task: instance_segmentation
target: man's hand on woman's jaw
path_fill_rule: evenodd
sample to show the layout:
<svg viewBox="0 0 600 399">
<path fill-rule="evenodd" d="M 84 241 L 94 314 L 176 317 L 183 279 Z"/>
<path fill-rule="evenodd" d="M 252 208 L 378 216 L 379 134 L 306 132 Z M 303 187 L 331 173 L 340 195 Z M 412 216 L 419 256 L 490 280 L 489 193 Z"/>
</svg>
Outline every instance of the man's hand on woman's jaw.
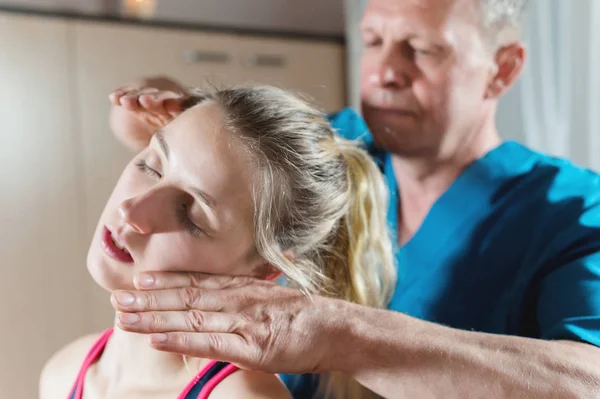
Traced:
<svg viewBox="0 0 600 399">
<path fill-rule="evenodd" d="M 280 286 L 268 281 L 247 277 L 218 276 L 201 274 L 152 272 L 140 274 L 134 282 L 140 291 L 119 291 L 112 294 L 111 303 L 118 312 L 118 326 L 124 330 L 137 333 L 150 334 L 149 341 L 155 349 L 192 356 L 230 362 L 246 369 L 277 373 L 298 373 L 331 371 L 337 368 L 331 363 L 343 342 L 342 335 L 347 330 L 346 302 L 315 296 L 310 299 L 297 290 Z"/>
</svg>

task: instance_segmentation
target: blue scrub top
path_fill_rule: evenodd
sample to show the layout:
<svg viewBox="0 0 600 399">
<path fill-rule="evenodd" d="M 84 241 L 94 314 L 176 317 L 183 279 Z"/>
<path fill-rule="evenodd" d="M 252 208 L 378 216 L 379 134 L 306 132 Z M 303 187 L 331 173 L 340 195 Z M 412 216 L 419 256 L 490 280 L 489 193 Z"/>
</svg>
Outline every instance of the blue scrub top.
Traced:
<svg viewBox="0 0 600 399">
<path fill-rule="evenodd" d="M 398 282 L 389 309 L 422 319 L 459 329 L 545 339 L 565 339 L 581 341 L 600 347 L 600 175 L 566 161 L 535 152 L 515 142 L 505 142 L 469 166 L 437 201 L 411 240 L 397 251 Z M 398 188 L 392 167 L 390 154 L 376 149 L 364 121 L 353 110 L 347 109 L 331 117 L 332 124 L 343 137 L 362 140 L 382 169 L 390 191 L 389 224 L 394 235 L 397 229 Z M 311 398 L 314 382 L 307 377 L 285 376 L 284 380 L 296 398 Z"/>
</svg>

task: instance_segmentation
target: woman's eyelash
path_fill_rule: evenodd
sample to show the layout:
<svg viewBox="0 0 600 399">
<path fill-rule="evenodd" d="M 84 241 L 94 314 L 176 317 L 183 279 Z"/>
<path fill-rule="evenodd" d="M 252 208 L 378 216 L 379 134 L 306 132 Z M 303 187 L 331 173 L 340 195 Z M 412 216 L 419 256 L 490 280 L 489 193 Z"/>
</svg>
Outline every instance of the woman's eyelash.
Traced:
<svg viewBox="0 0 600 399">
<path fill-rule="evenodd" d="M 197 226 L 191 221 L 189 217 L 188 206 L 187 204 L 181 204 L 177 209 L 177 215 L 180 223 L 191 235 L 198 236 L 202 234 L 206 234 L 204 230 Z"/>
<path fill-rule="evenodd" d="M 135 166 L 141 171 L 152 177 L 162 178 L 162 175 L 158 172 L 150 167 L 145 161 L 146 160 L 140 160 L 136 162 Z"/>
</svg>

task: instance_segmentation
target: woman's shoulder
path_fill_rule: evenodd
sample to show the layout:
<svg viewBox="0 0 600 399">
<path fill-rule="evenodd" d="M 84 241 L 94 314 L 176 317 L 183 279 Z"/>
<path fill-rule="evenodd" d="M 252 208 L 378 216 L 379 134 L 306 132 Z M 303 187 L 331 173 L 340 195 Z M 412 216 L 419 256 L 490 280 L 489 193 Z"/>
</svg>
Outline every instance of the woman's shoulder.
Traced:
<svg viewBox="0 0 600 399">
<path fill-rule="evenodd" d="M 61 349 L 57 352 L 48 360 L 43 368 L 40 378 L 40 399 L 51 399 L 58 398 L 63 399 L 68 396 L 69 392 L 73 385 L 85 358 L 90 349 L 98 339 L 101 334 L 97 333 L 82 337 L 72 342 Z"/>
<path fill-rule="evenodd" d="M 210 399 L 227 399 L 235 397 L 241 399 L 292 399 L 291 395 L 281 380 L 274 374 L 242 370 L 238 370 L 226 378 L 219 384 L 218 384 L 210 395 Z"/>
</svg>

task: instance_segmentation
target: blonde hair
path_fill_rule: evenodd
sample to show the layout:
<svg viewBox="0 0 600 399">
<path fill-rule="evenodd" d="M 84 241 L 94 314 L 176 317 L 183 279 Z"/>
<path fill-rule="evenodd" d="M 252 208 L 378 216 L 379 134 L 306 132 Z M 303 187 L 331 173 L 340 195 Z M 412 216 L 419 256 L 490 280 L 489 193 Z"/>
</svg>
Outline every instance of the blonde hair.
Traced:
<svg viewBox="0 0 600 399">
<path fill-rule="evenodd" d="M 388 304 L 396 282 L 396 275 L 390 238 L 386 227 L 387 191 L 380 171 L 368 154 L 354 143 L 338 137 L 322 113 L 290 93 L 273 87 L 255 87 L 209 91 L 193 90 L 189 106 L 212 99 L 224 109 L 226 129 L 235 135 L 252 155 L 257 167 L 253 188 L 255 239 L 256 249 L 259 255 L 282 272 L 292 284 L 307 294 L 318 294 L 347 300 L 363 305 L 382 308 Z M 322 393 L 335 398 L 367 398 L 376 396 L 347 376 L 333 373 L 322 377 L 318 388 Z"/>
</svg>

